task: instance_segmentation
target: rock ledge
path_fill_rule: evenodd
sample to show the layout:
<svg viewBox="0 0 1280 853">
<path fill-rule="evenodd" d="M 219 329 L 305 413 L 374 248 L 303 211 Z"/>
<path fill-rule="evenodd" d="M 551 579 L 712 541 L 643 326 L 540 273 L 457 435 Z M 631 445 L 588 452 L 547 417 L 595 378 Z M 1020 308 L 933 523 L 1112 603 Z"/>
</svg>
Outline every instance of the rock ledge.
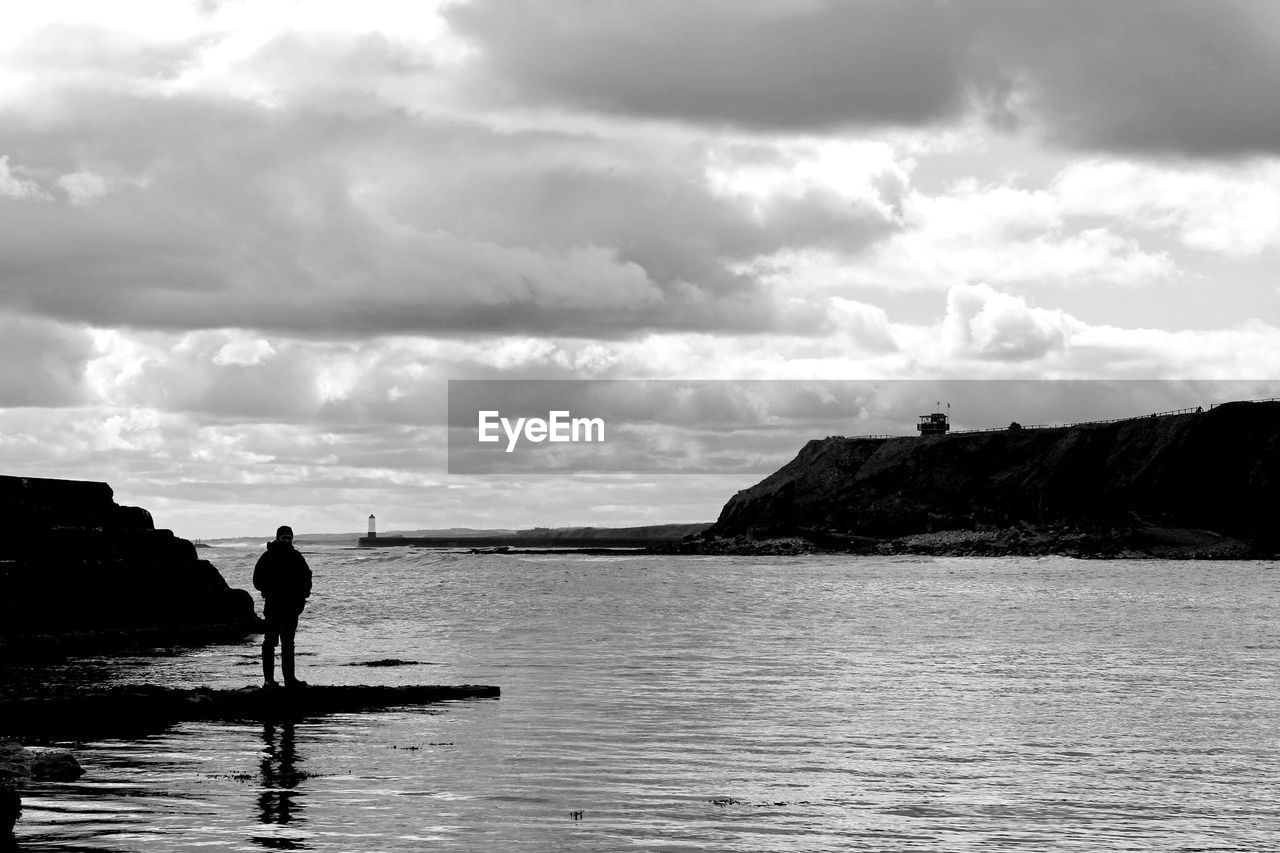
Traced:
<svg viewBox="0 0 1280 853">
<path fill-rule="evenodd" d="M 500 688 L 492 685 L 318 686 L 299 688 L 182 689 L 148 685 L 85 690 L 70 690 L 43 695 L 0 700 L 0 735 L 16 738 L 55 738 L 61 740 L 119 735 L 158 729 L 178 722 L 202 720 L 289 720 L 335 713 L 429 704 L 448 700 L 499 698 Z"/>
</svg>

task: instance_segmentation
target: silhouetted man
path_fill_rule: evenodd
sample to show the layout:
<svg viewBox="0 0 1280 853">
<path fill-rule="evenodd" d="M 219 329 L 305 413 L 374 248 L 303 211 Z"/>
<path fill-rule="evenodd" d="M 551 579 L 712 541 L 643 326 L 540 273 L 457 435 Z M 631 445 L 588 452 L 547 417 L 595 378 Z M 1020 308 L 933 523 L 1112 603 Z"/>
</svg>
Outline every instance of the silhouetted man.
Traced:
<svg viewBox="0 0 1280 853">
<path fill-rule="evenodd" d="M 264 601 L 263 613 L 267 624 L 262 647 L 262 662 L 265 688 L 277 687 L 274 677 L 275 644 L 279 641 L 281 648 L 281 670 L 286 687 L 306 686 L 305 682 L 296 679 L 294 665 L 294 639 L 299 617 L 311 592 L 312 584 L 311 571 L 305 559 L 293 546 L 293 530 L 288 526 L 282 526 L 277 529 L 276 539 L 268 543 L 266 552 L 259 558 L 255 567 L 253 581 L 255 588 L 261 591 Z"/>
</svg>

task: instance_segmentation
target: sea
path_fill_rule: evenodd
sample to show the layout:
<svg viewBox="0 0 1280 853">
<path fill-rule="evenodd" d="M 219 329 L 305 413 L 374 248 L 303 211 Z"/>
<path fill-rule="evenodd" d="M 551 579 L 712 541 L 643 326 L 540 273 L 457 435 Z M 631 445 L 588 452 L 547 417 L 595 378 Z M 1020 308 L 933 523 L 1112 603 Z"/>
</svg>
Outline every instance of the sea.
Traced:
<svg viewBox="0 0 1280 853">
<path fill-rule="evenodd" d="M 316 587 L 298 630 L 299 675 L 313 684 L 494 684 L 502 697 L 274 723 L 208 722 L 182 724 L 144 736 L 69 744 L 87 772 L 76 782 L 42 784 L 28 791 L 17 835 L 22 851 L 219 851 L 1263 851 L 1280 849 L 1280 573 L 1275 562 L 1107 561 L 1060 558 L 798 557 L 511 554 L 303 545 Z M 261 683 L 257 637 L 239 643 L 91 661 L 109 682 L 237 688 Z M 247 588 L 262 542 L 202 550 L 233 586 Z"/>
</svg>

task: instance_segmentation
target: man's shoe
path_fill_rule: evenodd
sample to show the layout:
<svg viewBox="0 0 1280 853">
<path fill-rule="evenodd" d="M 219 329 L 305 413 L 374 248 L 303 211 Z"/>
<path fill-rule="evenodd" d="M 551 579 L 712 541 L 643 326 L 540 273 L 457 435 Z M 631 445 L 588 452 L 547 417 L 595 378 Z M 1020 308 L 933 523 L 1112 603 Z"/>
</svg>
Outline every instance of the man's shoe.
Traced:
<svg viewBox="0 0 1280 853">
<path fill-rule="evenodd" d="M 263 685 L 263 689 L 272 689 L 279 688 L 279 683 L 273 680 L 266 680 Z"/>
<path fill-rule="evenodd" d="M 308 683 L 305 681 L 294 679 L 285 682 L 285 687 L 290 688 L 298 688 L 307 687 Z"/>
</svg>

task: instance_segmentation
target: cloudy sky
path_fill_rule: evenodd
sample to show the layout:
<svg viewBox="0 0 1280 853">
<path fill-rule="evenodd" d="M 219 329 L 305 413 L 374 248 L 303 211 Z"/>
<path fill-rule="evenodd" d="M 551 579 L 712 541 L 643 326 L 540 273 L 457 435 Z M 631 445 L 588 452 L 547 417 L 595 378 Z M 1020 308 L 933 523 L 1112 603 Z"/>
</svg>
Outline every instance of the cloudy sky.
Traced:
<svg viewBox="0 0 1280 853">
<path fill-rule="evenodd" d="M 300 531 L 358 531 L 371 511 L 390 527 L 622 524 L 712 519 L 731 493 L 760 478 L 743 472 L 515 477 L 449 476 L 445 458 L 447 379 L 1277 379 L 1280 371 L 1280 5 L 1269 0 L 952 0 L 459 0 L 455 2 L 140 0 L 112 4 L 46 0 L 7 9 L 0 49 L 0 473 L 108 480 L 122 502 L 149 507 L 160 524 L 190 538 L 261 534 L 288 520 Z M 802 427 L 758 453 L 765 468 L 790 457 L 809 435 Z M 955 400 L 957 418 L 984 427 L 983 415 Z"/>
</svg>

